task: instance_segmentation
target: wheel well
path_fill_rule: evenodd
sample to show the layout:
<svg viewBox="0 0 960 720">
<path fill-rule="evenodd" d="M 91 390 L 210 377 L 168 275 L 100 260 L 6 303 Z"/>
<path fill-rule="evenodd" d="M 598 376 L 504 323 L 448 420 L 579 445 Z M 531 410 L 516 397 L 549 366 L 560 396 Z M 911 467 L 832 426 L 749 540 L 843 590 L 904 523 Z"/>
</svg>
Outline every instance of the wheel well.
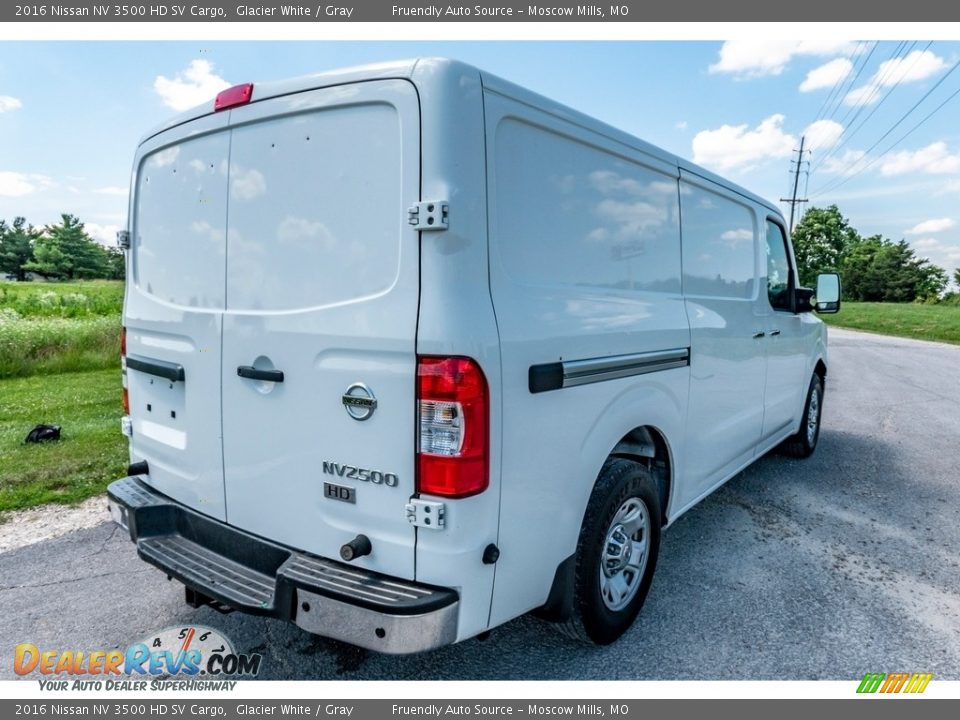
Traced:
<svg viewBox="0 0 960 720">
<path fill-rule="evenodd" d="M 668 524 L 667 509 L 671 489 L 672 469 L 669 449 L 666 440 L 660 431 L 651 426 L 641 426 L 627 433 L 616 445 L 611 452 L 610 456 L 627 458 L 640 463 L 649 469 L 657 484 L 661 512 L 662 524 Z"/>
<path fill-rule="evenodd" d="M 815 374 L 819 376 L 822 385 L 825 385 L 825 382 L 827 374 L 827 368 L 825 364 L 822 359 L 819 359 L 816 365 L 814 370 Z"/>
</svg>

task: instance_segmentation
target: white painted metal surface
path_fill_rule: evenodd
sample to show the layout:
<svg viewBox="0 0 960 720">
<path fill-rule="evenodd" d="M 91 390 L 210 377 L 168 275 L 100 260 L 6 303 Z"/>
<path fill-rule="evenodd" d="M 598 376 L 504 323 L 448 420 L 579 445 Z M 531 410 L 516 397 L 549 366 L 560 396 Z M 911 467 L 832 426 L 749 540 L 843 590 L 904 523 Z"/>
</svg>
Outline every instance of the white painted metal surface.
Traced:
<svg viewBox="0 0 960 720">
<path fill-rule="evenodd" d="M 176 128 L 141 145 L 137 156 L 130 211 L 132 240 L 124 312 L 129 354 L 180 364 L 184 369 L 184 382 L 172 382 L 135 370 L 127 370 L 132 420 L 131 459 L 148 461 L 151 471 L 147 481 L 163 493 L 217 519 L 225 520 L 220 402 L 221 335 L 225 280 L 227 179 L 226 170 L 228 139 L 224 131 L 228 115 L 219 113 Z"/>
<path fill-rule="evenodd" d="M 253 104 L 232 110 L 226 301 L 223 341 L 223 438 L 227 519 L 230 524 L 290 546 L 337 559 L 340 547 L 361 533 L 369 537 L 374 551 L 353 564 L 413 580 L 415 530 L 406 520 L 404 507 L 415 489 L 413 465 L 415 352 L 418 281 L 417 232 L 404 222 L 406 209 L 419 198 L 419 116 L 414 85 L 404 80 L 387 80 L 312 91 Z M 367 386 L 378 402 L 375 412 L 365 421 L 355 420 L 342 405 L 342 395 L 358 381 Z M 324 462 L 366 469 L 375 481 L 389 473 L 399 480 L 393 485 L 322 472 Z M 281 369 L 282 384 L 239 378 L 237 366 Z M 355 488 L 355 503 L 338 502 L 324 495 L 324 480 Z"/>
<path fill-rule="evenodd" d="M 183 365 L 186 381 L 169 384 L 131 370 L 132 457 L 150 462 L 149 483 L 179 501 L 265 538 L 329 558 L 360 532 L 370 537 L 374 552 L 353 562 L 390 575 L 457 589 L 459 641 L 544 604 L 559 564 L 574 553 L 587 500 L 603 462 L 620 439 L 645 425 L 664 439 L 671 471 L 667 516 L 671 521 L 798 427 L 807 384 L 827 348 L 823 324 L 810 313 L 797 315 L 771 308 L 766 289 L 766 222 L 783 220 L 771 204 L 646 143 L 469 66 L 443 60 L 418 60 L 254 86 L 252 103 L 216 115 L 192 110 L 150 134 L 138 153 L 132 208 L 133 247 L 125 311 L 129 352 Z M 423 496 L 425 502 L 443 502 L 445 526 L 440 530 L 410 525 L 405 507 L 414 494 L 416 354 L 466 356 L 478 361 L 490 389 L 490 483 L 486 491 L 463 500 Z M 643 374 L 613 372 L 547 392 L 530 392 L 530 366 L 555 363 L 566 368 L 608 357 L 656 357 L 665 350 L 682 360 Z M 448 205 L 444 232 L 421 232 L 409 222 L 409 209 L 432 199 Z M 361 382 L 376 396 L 377 408 L 367 420 L 350 417 L 340 395 Z M 396 475 L 394 487 L 323 474 L 324 461 Z M 354 488 L 356 504 L 323 498 L 324 480 Z M 238 366 L 283 371 L 283 383 L 237 377 Z M 496 565 L 481 560 L 488 544 L 501 550 Z"/>
</svg>

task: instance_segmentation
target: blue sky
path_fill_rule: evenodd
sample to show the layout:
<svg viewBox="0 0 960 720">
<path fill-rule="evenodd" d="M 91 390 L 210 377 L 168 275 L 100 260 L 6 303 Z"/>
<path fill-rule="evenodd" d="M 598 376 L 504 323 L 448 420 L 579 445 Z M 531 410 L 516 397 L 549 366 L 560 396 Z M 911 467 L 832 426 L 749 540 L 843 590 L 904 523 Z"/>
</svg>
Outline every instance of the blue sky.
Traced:
<svg viewBox="0 0 960 720">
<path fill-rule="evenodd" d="M 960 42 L 789 42 L 777 40 L 768 42 L 318 42 L 5 42 L 0 45 L 0 219 L 23 215 L 37 226 L 56 220 L 62 211 L 79 215 L 93 235 L 107 242 L 125 221 L 127 183 L 136 142 L 144 132 L 179 109 L 205 100 L 226 84 L 277 79 L 362 63 L 423 55 L 453 56 L 517 82 L 717 171 L 774 201 L 788 194 L 791 152 L 805 131 L 814 144 L 808 191 L 815 205 L 837 203 L 861 233 L 908 239 L 919 252 L 951 272 L 960 262 L 960 96 L 948 103 L 888 154 L 880 154 L 960 87 L 960 71 L 950 72 L 960 58 Z M 940 85 L 871 152 L 863 154 L 939 81 Z"/>
</svg>

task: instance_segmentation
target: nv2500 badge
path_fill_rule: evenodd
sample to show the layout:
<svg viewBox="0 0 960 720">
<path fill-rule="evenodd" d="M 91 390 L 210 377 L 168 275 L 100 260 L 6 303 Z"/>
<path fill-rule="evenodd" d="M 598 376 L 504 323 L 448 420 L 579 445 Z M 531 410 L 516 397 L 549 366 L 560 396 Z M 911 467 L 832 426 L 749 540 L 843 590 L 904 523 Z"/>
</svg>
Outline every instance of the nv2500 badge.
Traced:
<svg viewBox="0 0 960 720">
<path fill-rule="evenodd" d="M 350 465 L 345 465 L 334 462 L 323 461 L 323 473 L 346 479 L 353 479 L 378 485 L 384 485 L 390 487 L 396 487 L 398 484 L 398 476 L 393 473 L 377 471 Z"/>
</svg>

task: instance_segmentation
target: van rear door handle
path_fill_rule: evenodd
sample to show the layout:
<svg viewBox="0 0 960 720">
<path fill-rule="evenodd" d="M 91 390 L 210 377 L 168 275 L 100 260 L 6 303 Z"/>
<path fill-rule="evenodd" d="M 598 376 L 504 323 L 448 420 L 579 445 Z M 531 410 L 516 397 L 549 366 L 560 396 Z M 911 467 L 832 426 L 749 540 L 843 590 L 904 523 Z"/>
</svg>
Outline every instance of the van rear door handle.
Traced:
<svg viewBox="0 0 960 720">
<path fill-rule="evenodd" d="M 753 334 L 753 339 L 759 339 L 765 337 L 766 332 L 762 331 L 760 331 Z"/>
<path fill-rule="evenodd" d="M 284 374 L 281 370 L 267 369 L 258 369 L 252 366 L 239 366 L 237 369 L 237 375 L 244 378 L 274 382 L 284 382 Z"/>
</svg>

